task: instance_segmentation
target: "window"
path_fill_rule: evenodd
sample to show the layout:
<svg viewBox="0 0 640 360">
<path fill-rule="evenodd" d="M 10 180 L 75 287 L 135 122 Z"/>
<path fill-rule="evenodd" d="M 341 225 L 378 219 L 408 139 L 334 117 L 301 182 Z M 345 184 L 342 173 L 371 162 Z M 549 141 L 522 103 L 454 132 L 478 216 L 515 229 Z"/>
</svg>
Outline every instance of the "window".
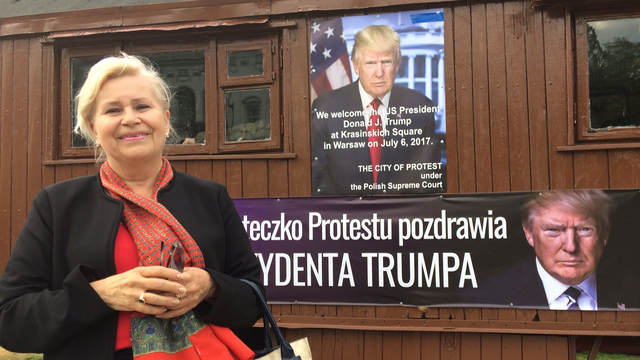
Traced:
<svg viewBox="0 0 640 360">
<path fill-rule="evenodd" d="M 97 46 L 77 46 L 77 40 L 56 43 L 59 56 L 60 95 L 60 132 L 52 135 L 59 136 L 53 160 L 80 158 L 93 158 L 94 150 L 81 138 L 72 132 L 75 122 L 74 98 L 82 85 L 91 66 L 103 58 L 124 52 L 146 58 L 157 70 L 170 87 L 173 95 L 170 106 L 172 128 L 176 131 L 169 141 L 168 155 L 225 154 L 229 153 L 273 151 L 283 150 L 282 145 L 279 76 L 279 37 L 277 32 L 254 35 L 237 38 L 198 33 L 182 32 L 155 37 L 148 34 L 118 38 Z M 89 37 L 84 42 L 100 43 Z"/>
<path fill-rule="evenodd" d="M 605 15 L 600 11 L 576 14 L 576 71 L 577 75 L 576 108 L 577 117 L 576 140 L 582 143 L 625 140 L 640 140 L 640 11 L 609 14 Z"/>
<path fill-rule="evenodd" d="M 280 148 L 280 116 L 279 99 L 277 92 L 279 88 L 278 77 L 273 70 L 273 55 L 278 51 L 269 43 L 274 43 L 276 39 L 272 37 L 271 41 L 230 41 L 219 44 L 218 48 L 220 61 L 219 66 L 220 79 L 219 95 L 223 100 L 223 105 L 219 110 L 219 118 L 224 120 L 224 126 L 219 128 L 220 147 L 221 151 L 250 151 L 260 148 Z"/>
</svg>

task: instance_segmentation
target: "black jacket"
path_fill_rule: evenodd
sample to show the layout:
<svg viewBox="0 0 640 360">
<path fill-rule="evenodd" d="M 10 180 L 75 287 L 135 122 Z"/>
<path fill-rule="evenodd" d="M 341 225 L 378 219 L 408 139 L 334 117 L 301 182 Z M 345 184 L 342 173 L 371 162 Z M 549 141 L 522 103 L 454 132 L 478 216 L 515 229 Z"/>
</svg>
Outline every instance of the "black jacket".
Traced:
<svg viewBox="0 0 640 360">
<path fill-rule="evenodd" d="M 97 174 L 61 182 L 41 190 L 34 200 L 31 209 L 4 271 L 0 277 L 0 345 L 10 351 L 44 353 L 46 359 L 113 359 L 118 312 L 108 307 L 91 287 L 90 282 L 116 274 L 114 259 L 114 249 L 117 230 L 122 217 L 123 203 L 105 194 Z M 202 303 L 194 309 L 206 322 L 235 329 L 251 327 L 261 315 L 261 309 L 250 287 L 237 279 L 244 278 L 260 284 L 260 266 L 253 253 L 243 225 L 230 197 L 223 185 L 174 171 L 174 177 L 168 186 L 159 192 L 158 199 L 176 218 L 192 236 L 199 246 L 205 259 L 206 268 L 220 288 L 220 296 L 214 306 Z"/>
</svg>

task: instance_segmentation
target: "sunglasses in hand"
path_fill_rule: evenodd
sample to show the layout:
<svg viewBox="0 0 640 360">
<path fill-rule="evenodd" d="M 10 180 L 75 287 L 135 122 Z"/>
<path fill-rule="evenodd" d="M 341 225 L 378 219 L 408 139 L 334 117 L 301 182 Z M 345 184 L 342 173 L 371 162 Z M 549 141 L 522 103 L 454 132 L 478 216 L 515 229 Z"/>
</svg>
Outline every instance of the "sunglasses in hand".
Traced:
<svg viewBox="0 0 640 360">
<path fill-rule="evenodd" d="M 169 251 L 169 256 L 166 263 L 163 258 L 163 266 L 167 267 L 183 272 L 185 264 L 184 253 L 184 247 L 180 242 L 176 240 L 170 244 Z M 161 246 L 164 247 L 164 242 Z"/>
</svg>

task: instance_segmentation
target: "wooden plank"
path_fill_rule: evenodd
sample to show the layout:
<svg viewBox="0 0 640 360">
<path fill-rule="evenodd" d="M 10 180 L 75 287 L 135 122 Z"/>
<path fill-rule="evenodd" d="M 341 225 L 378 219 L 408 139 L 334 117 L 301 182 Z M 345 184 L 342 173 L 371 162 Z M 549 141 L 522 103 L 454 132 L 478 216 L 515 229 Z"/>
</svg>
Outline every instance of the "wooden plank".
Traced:
<svg viewBox="0 0 640 360">
<path fill-rule="evenodd" d="M 468 360 L 481 360 L 482 350 L 482 335 L 478 333 L 462 333 L 461 336 L 460 343 L 461 359 Z"/>
<path fill-rule="evenodd" d="M 268 196 L 267 169 L 267 160 L 242 160 L 242 188 L 243 197 L 264 197 Z"/>
<path fill-rule="evenodd" d="M 322 330 L 322 343 L 321 350 L 322 348 L 321 356 L 320 360 L 330 360 L 334 359 L 334 356 L 336 352 L 336 348 L 337 334 L 340 330 L 330 329 Z"/>
<path fill-rule="evenodd" d="M 481 334 L 481 340 L 482 344 L 481 353 L 481 359 L 486 360 L 501 359 L 502 357 L 501 353 L 502 345 L 502 336 L 499 334 Z"/>
<path fill-rule="evenodd" d="M 354 306 L 353 311 L 354 309 L 354 317 L 359 318 L 375 318 L 376 316 L 376 307 L 374 306 Z"/>
<path fill-rule="evenodd" d="M 213 161 L 212 164 L 212 179 L 217 182 L 224 184 L 226 184 L 226 166 L 225 161 Z"/>
<path fill-rule="evenodd" d="M 354 306 L 344 305 L 339 305 L 337 306 L 336 307 L 336 316 L 339 317 L 345 317 L 352 318 L 354 313 Z"/>
<path fill-rule="evenodd" d="M 305 337 L 307 337 L 312 354 L 312 358 L 320 358 L 322 349 L 322 330 L 316 329 L 305 329 L 303 335 Z M 294 338 L 290 340 L 295 340 Z"/>
<path fill-rule="evenodd" d="M 364 344 L 363 359 L 372 360 L 381 360 L 383 359 L 382 355 L 383 341 L 382 337 L 383 331 L 364 331 Z"/>
<path fill-rule="evenodd" d="M 72 178 L 80 177 L 81 176 L 85 176 L 89 174 L 88 169 L 88 165 L 84 164 L 73 164 L 75 165 L 71 165 L 71 174 Z"/>
<path fill-rule="evenodd" d="M 597 315 L 598 311 L 583 311 L 582 314 L 582 323 L 591 323 L 595 324 L 596 323 Z"/>
<path fill-rule="evenodd" d="M 29 105 L 28 109 L 27 150 L 27 211 L 30 209 L 32 200 L 43 186 L 42 179 L 44 170 L 42 164 L 43 124 L 43 90 L 43 59 L 42 46 L 38 38 L 31 38 L 29 45 L 29 77 L 28 81 Z"/>
<path fill-rule="evenodd" d="M 581 312 L 582 311 L 566 311 L 562 310 L 564 311 L 557 311 L 557 322 L 563 322 L 578 323 L 582 321 Z"/>
<path fill-rule="evenodd" d="M 337 316 L 291 316 L 281 315 L 279 319 L 280 326 L 288 328 L 335 328 L 351 330 L 417 331 L 425 332 L 436 331 L 448 331 L 465 332 L 538 334 L 561 335 L 597 335 L 640 336 L 640 311 L 617 312 L 619 318 L 624 317 L 625 322 L 610 322 L 594 323 L 581 321 L 579 314 L 575 314 L 573 319 L 566 315 L 561 316 L 562 313 L 580 313 L 571 311 L 557 311 L 559 320 L 547 321 L 526 321 L 515 319 L 507 320 L 494 320 L 432 319 L 385 318 L 381 317 L 371 318 L 357 318 L 352 312 L 338 311 Z M 339 308 L 347 309 L 350 307 L 343 306 Z"/>
<path fill-rule="evenodd" d="M 243 197 L 242 188 L 242 160 L 230 160 L 226 162 L 225 172 L 226 176 L 225 183 L 227 187 L 229 193 L 232 198 L 238 198 Z"/>
<path fill-rule="evenodd" d="M 526 335 L 522 337 L 523 360 L 547 360 L 547 351 L 546 347 L 547 343 L 545 336 L 533 335 Z"/>
<path fill-rule="evenodd" d="M 376 309 L 376 317 L 378 318 L 399 319 L 403 319 L 407 318 L 407 308 L 399 306 L 378 306 Z"/>
<path fill-rule="evenodd" d="M 640 312 L 636 311 L 618 311 L 617 314 L 617 323 L 621 324 L 625 324 L 636 325 L 640 324 Z"/>
<path fill-rule="evenodd" d="M 382 337 L 383 346 L 382 349 L 382 359 L 388 360 L 393 359 L 402 359 L 402 332 L 383 332 Z"/>
<path fill-rule="evenodd" d="M 580 189 L 605 189 L 610 187 L 609 176 L 609 159 L 606 151 L 575 152 L 573 153 L 574 163 L 574 180 L 575 188 Z"/>
<path fill-rule="evenodd" d="M 178 171 L 187 173 L 185 172 L 187 172 L 186 164 L 186 161 L 182 161 L 173 160 L 169 163 Z"/>
<path fill-rule="evenodd" d="M 382 6 L 377 0 L 318 0 L 301 2 L 297 0 L 259 1 L 218 1 L 214 2 L 201 0 L 178 2 L 179 6 L 174 2 L 128 6 L 110 7 L 42 14 L 15 17 L 4 20 L 0 25 L 0 36 L 5 36 L 56 31 L 90 29 L 99 28 L 180 22 L 209 21 L 223 19 L 242 18 L 261 15 L 271 15 L 288 14 L 312 11 L 320 11 L 354 9 L 367 9 Z M 385 6 L 404 5 L 415 5 L 415 0 L 394 0 L 384 4 Z M 138 15 L 141 11 L 145 15 L 151 13 L 158 13 L 158 17 Z M 423 0 L 422 3 L 437 3 L 439 0 Z"/>
<path fill-rule="evenodd" d="M 454 30 L 455 62 L 456 108 L 457 137 L 455 140 L 457 145 L 459 181 L 460 193 L 472 193 L 476 191 L 475 140 L 473 97 L 473 83 L 471 43 L 471 14 L 469 6 L 459 6 L 454 8 Z M 451 139 L 448 133 L 446 138 Z"/>
<path fill-rule="evenodd" d="M 187 172 L 192 175 L 199 178 L 207 180 L 211 180 L 213 177 L 213 172 L 212 165 L 211 161 L 207 160 L 200 160 L 198 161 L 192 161 L 186 162 Z"/>
<path fill-rule="evenodd" d="M 74 165 L 64 165 L 60 166 L 56 166 L 55 177 L 54 181 L 57 183 L 62 181 L 67 180 L 72 178 L 72 166 Z"/>
<path fill-rule="evenodd" d="M 42 136 L 42 160 L 53 160 L 56 154 L 57 142 L 57 135 L 54 130 L 57 116 L 58 95 L 56 79 L 57 70 L 56 69 L 55 50 L 53 46 L 43 46 L 39 43 L 35 45 L 42 47 L 42 82 L 43 106 L 42 111 L 43 113 L 42 128 L 41 132 Z M 42 166 L 42 187 L 48 186 L 54 183 L 55 179 L 55 166 Z"/>
<path fill-rule="evenodd" d="M 342 357 L 345 359 L 363 359 L 364 333 L 363 331 L 343 331 L 343 346 Z"/>
<path fill-rule="evenodd" d="M 531 189 L 531 180 L 528 113 L 527 94 L 527 79 L 524 15 L 524 2 L 505 2 L 504 6 L 505 26 L 505 48 L 507 76 L 509 139 L 511 191 L 525 191 Z"/>
<path fill-rule="evenodd" d="M 522 335 L 503 334 L 502 337 L 502 348 L 501 359 L 506 360 L 522 360 Z"/>
<path fill-rule="evenodd" d="M 621 189 L 636 188 L 640 187 L 640 152 L 632 150 L 618 150 L 614 151 L 609 151 L 609 162 L 610 184 L 611 187 Z"/>
<path fill-rule="evenodd" d="M 512 308 L 502 308 L 498 309 L 498 318 L 502 321 L 513 321 L 517 320 L 517 310 Z"/>
<path fill-rule="evenodd" d="M 333 352 L 329 358 L 328 354 L 324 357 L 325 359 L 348 360 L 342 356 L 343 352 L 343 334 L 345 330 L 335 330 L 335 336 L 333 340 L 334 340 Z"/>
<path fill-rule="evenodd" d="M 268 192 L 267 196 L 272 197 L 284 197 L 288 196 L 289 184 L 289 180 L 286 176 L 288 173 L 288 161 L 276 160 L 269 160 L 267 163 L 268 169 L 266 182 L 268 183 Z"/>
<path fill-rule="evenodd" d="M 567 66 L 565 54 L 566 43 L 565 12 L 563 7 L 546 9 L 543 14 L 544 48 L 545 54 L 544 58 L 546 74 L 547 114 L 548 122 L 550 189 L 573 189 L 574 181 L 572 154 L 560 153 L 555 150 L 557 146 L 566 145 L 568 135 L 567 122 L 567 106 L 572 106 L 567 101 L 567 77 L 566 70 Z"/>
<path fill-rule="evenodd" d="M 538 313 L 538 317 L 541 322 L 550 321 L 554 322 L 556 321 L 556 317 L 557 311 L 555 310 L 538 310 L 537 315 Z"/>
<path fill-rule="evenodd" d="M 27 131 L 28 127 L 28 110 L 29 106 L 28 99 L 28 81 L 23 81 L 24 76 L 29 73 L 29 43 L 28 39 L 15 39 L 14 46 L 13 88 L 10 90 L 13 95 L 13 117 L 7 121 L 12 122 L 11 171 L 11 241 L 12 247 L 26 219 L 27 207 L 27 161 L 28 135 Z"/>
<path fill-rule="evenodd" d="M 442 307 L 440 308 L 439 309 L 440 319 L 464 319 L 465 317 L 464 308 L 452 307 Z"/>
<path fill-rule="evenodd" d="M 498 309 L 494 308 L 482 308 L 481 311 L 481 319 L 486 320 L 495 320 L 499 319 L 499 313 Z"/>
<path fill-rule="evenodd" d="M 321 317 L 336 317 L 337 315 L 337 306 L 333 305 L 316 305 L 316 316 Z"/>
<path fill-rule="evenodd" d="M 460 333 L 448 332 L 440 333 L 441 337 L 440 360 L 465 360 L 461 357 L 460 340 Z"/>
<path fill-rule="evenodd" d="M 419 332 L 401 332 L 402 350 L 400 359 L 405 360 L 415 360 L 420 358 L 420 354 L 421 350 L 420 346 L 421 342 L 421 336 Z M 395 358 L 398 359 L 398 357 Z"/>
<path fill-rule="evenodd" d="M 382 331 L 364 331 L 364 344 L 363 359 L 372 360 L 382 360 Z"/>
<path fill-rule="evenodd" d="M 509 140 L 509 130 L 508 126 L 506 72 L 505 43 L 504 10 L 503 3 L 486 3 L 487 27 L 487 48 L 489 68 L 489 91 L 491 131 L 491 144 L 493 191 L 511 191 L 510 183 Z"/>
<path fill-rule="evenodd" d="M 535 190 L 549 189 L 548 141 L 547 132 L 545 73 L 544 62 L 540 60 L 544 57 L 542 9 L 530 6 L 525 3 L 524 10 L 525 21 L 526 57 L 527 81 L 529 138 L 531 158 L 531 188 Z"/>
<path fill-rule="evenodd" d="M 562 360 L 571 359 L 575 360 L 575 339 L 573 342 L 574 346 L 572 351 L 570 351 L 569 340 L 569 336 L 547 336 L 547 360 Z"/>
<path fill-rule="evenodd" d="M 11 134 L 12 118 L 12 110 L 13 62 L 13 40 L 4 40 L 0 42 L 0 139 L 0 200 L 0 240 L 0 271 L 5 269 L 11 250 L 11 167 L 11 156 L 12 138 Z"/>
<path fill-rule="evenodd" d="M 477 308 L 473 307 L 475 308 L 464 308 L 465 319 L 471 320 L 478 319 L 482 319 L 482 308 Z"/>
<path fill-rule="evenodd" d="M 421 355 L 420 360 L 429 360 L 435 358 L 436 354 L 440 354 L 440 337 L 440 332 L 432 332 L 430 333 L 421 333 Z"/>
<path fill-rule="evenodd" d="M 282 84 L 283 88 L 283 104 L 297 104 L 293 106 L 284 107 L 284 125 L 290 130 L 291 138 L 284 138 L 285 146 L 291 146 L 291 151 L 296 154 L 296 159 L 288 161 L 288 179 L 294 180 L 288 182 L 288 196 L 308 196 L 312 195 L 310 172 L 311 166 L 311 143 L 310 122 L 311 106 L 309 96 L 310 92 L 309 73 L 308 67 L 298 65 L 302 63 L 309 64 L 309 56 L 310 32 L 308 22 L 302 17 L 292 19 L 297 23 L 296 29 L 288 29 L 283 32 L 283 60 L 285 68 L 289 70 L 284 72 Z M 305 118 L 307 121 L 298 121 Z"/>
<path fill-rule="evenodd" d="M 487 144 L 491 144 L 491 125 L 489 109 L 489 93 L 487 35 L 487 25 L 486 4 L 473 4 L 471 7 L 472 60 L 473 102 L 473 116 L 475 139 L 475 163 L 477 182 L 476 192 L 490 192 L 493 190 L 492 183 L 492 175 L 491 152 L 487 150 Z"/>
<path fill-rule="evenodd" d="M 596 319 L 595 322 L 598 323 L 614 323 L 616 320 L 616 312 L 614 311 L 596 311 L 595 314 Z"/>
<path fill-rule="evenodd" d="M 534 309 L 517 309 L 516 312 L 516 319 L 523 321 L 523 322 L 534 321 L 538 313 L 538 311 Z"/>
<path fill-rule="evenodd" d="M 459 156 L 458 152 L 456 102 L 455 66 L 454 25 L 453 6 L 443 7 L 444 23 L 444 33 L 449 35 L 444 35 L 445 69 L 445 79 L 446 93 L 445 91 L 446 131 L 447 177 L 447 193 L 456 193 L 460 192 L 459 175 Z"/>
</svg>

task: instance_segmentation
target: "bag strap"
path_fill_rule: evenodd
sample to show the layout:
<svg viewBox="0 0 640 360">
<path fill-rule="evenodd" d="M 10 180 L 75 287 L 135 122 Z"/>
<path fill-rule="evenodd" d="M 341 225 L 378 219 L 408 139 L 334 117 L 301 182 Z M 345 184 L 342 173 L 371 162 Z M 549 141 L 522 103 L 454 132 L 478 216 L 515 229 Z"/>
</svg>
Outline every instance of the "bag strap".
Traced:
<svg viewBox="0 0 640 360">
<path fill-rule="evenodd" d="M 259 286 L 253 282 L 245 279 L 239 279 L 249 285 L 252 289 L 260 303 L 263 309 L 264 317 L 265 345 L 270 348 L 269 324 L 274 332 L 278 343 L 280 346 L 282 360 L 302 360 L 298 355 L 297 357 L 290 343 L 286 341 L 277 324 L 268 306 L 263 293 Z M 269 343 L 267 345 L 267 338 Z"/>
</svg>

